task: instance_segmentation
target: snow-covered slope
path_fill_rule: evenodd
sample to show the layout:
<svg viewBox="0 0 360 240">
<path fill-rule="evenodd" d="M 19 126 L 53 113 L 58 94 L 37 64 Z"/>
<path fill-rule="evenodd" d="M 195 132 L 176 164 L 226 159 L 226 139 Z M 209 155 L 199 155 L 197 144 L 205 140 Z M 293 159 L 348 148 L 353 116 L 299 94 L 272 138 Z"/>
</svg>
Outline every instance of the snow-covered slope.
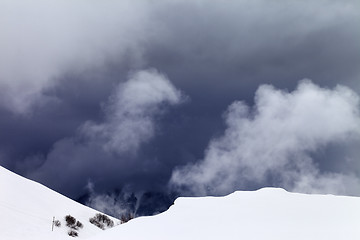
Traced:
<svg viewBox="0 0 360 240">
<path fill-rule="evenodd" d="M 69 228 L 65 226 L 65 222 L 64 217 L 69 214 L 78 220 L 85 226 L 78 231 L 80 238 L 87 238 L 98 234 L 104 231 L 89 223 L 89 218 L 94 216 L 98 212 L 92 209 L 78 203 L 40 184 L 22 177 L 7 170 L 0 166 L 0 240 L 10 240 L 14 239 L 19 240 L 34 239 L 38 240 L 47 239 L 71 239 L 67 234 Z M 52 231 L 52 223 L 53 217 L 61 221 L 61 227 L 54 227 L 54 231 Z"/>
<path fill-rule="evenodd" d="M 85 226 L 79 233 L 79 238 L 86 238 L 94 240 L 130 239 L 143 240 L 209 239 L 284 240 L 340 240 L 360 240 L 360 198 L 328 195 L 311 195 L 291 193 L 281 189 L 267 188 L 250 192 L 236 192 L 224 197 L 184 198 L 179 198 L 169 210 L 156 216 L 139 218 L 105 231 L 99 229 L 88 222 L 89 218 L 95 215 L 96 211 L 75 202 L 47 188 L 42 185 L 26 179 L 0 167 L 0 240 L 17 239 L 41 240 L 56 239 L 72 239 L 66 235 L 67 231 L 64 221 L 64 216 L 70 214 L 82 222 Z M 53 216 L 62 221 L 62 227 L 51 230 Z"/>
<path fill-rule="evenodd" d="M 106 239 L 147 240 L 152 239 L 156 240 L 197 239 L 220 239 L 289 240 L 333 240 L 360 240 L 360 198 L 325 195 L 311 195 L 291 193 L 281 189 L 267 188 L 253 192 L 236 192 L 225 197 L 185 198 L 179 198 L 167 212 L 151 217 L 145 217 L 134 219 L 128 223 L 109 230 L 91 239 L 95 240 Z"/>
</svg>

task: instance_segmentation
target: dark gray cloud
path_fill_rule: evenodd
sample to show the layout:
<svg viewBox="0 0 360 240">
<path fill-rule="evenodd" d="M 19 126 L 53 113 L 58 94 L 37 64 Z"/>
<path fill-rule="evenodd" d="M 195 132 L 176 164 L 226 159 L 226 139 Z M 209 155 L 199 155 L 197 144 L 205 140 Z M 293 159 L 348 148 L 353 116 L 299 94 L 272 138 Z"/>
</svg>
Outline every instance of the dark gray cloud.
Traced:
<svg viewBox="0 0 360 240">
<path fill-rule="evenodd" d="M 32 178 L 75 198 L 87 191 L 88 182 L 92 182 L 94 192 L 106 192 L 117 188 L 132 191 L 165 191 L 175 168 L 198 162 L 206 157 L 206 150 L 211 140 L 222 136 L 227 126 L 221 116 L 234 101 L 243 101 L 250 106 L 255 105 L 254 94 L 261 84 L 271 84 L 277 89 L 295 90 L 300 79 L 309 78 L 320 88 L 333 88 L 340 83 L 360 95 L 360 30 L 358 26 L 360 19 L 357 0 L 283 1 L 202 1 L 106 1 L 51 1 L 33 0 L 25 2 L 6 0 L 0 2 L 0 126 L 0 164 Z M 320 173 L 360 174 L 358 141 L 330 141 L 308 154 Z M 165 81 L 167 95 L 159 94 L 161 101 L 130 108 L 118 86 L 126 86 L 131 74 L 150 68 L 157 69 L 154 74 Z M 189 97 L 184 104 L 174 106 L 178 90 Z M 256 181 L 248 181 L 244 189 L 272 184 L 270 180 L 259 185 Z M 140 90 L 130 96 L 140 101 L 149 94 Z M 153 92 L 161 91 L 151 84 L 146 88 Z"/>
<path fill-rule="evenodd" d="M 157 121 L 166 109 L 166 105 L 175 105 L 185 101 L 186 97 L 172 85 L 166 77 L 155 70 L 142 70 L 129 75 L 129 80 L 116 86 L 107 103 L 103 105 L 103 110 L 106 117 L 99 122 L 91 121 L 85 121 L 78 129 L 75 136 L 61 139 L 54 144 L 41 167 L 29 176 L 44 182 L 52 182 L 49 184 L 71 196 L 75 196 L 80 191 L 84 191 L 88 181 L 104 187 L 115 188 L 125 184 L 136 187 L 139 182 L 146 186 L 146 174 L 152 175 L 159 171 L 156 159 L 151 155 L 147 160 L 146 156 L 138 156 L 141 146 L 151 140 L 156 134 L 158 126 Z"/>
</svg>

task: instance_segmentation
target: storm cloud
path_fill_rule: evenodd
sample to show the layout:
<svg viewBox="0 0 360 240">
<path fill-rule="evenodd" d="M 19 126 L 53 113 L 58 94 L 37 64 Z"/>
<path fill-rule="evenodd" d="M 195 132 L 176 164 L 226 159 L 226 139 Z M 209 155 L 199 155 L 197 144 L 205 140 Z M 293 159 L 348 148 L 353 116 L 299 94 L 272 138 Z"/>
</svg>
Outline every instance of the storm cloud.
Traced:
<svg viewBox="0 0 360 240">
<path fill-rule="evenodd" d="M 93 203 L 100 207 L 102 198 L 111 207 L 113 198 L 149 191 L 168 193 L 175 189 L 181 194 L 222 194 L 238 189 L 253 189 L 264 186 L 281 186 L 294 191 L 316 192 L 321 191 L 345 194 L 360 194 L 350 186 L 357 186 L 360 173 L 358 127 L 358 97 L 360 93 L 360 38 L 358 0 L 285 1 L 247 0 L 183 1 L 179 0 L 163 1 L 33 0 L 25 1 L 1 0 L 0 8 L 0 164 L 16 172 L 40 182 L 75 199 L 89 192 L 88 184 L 92 184 Z M 217 157 L 225 161 L 220 165 Z M 277 142 L 277 149 L 270 148 Z M 306 77 L 309 81 L 298 82 Z M 188 188 L 193 182 L 195 189 Z"/>
<path fill-rule="evenodd" d="M 136 62 L 141 53 L 141 48 L 138 44 L 144 35 L 143 30 L 147 29 L 149 3 L 138 4 L 130 1 L 109 1 L 105 4 L 98 1 L 54 1 L 34 0 L 26 2 L 17 2 L 5 0 L 0 3 L 0 14 L 2 40 L 0 46 L 2 54 L 0 61 L 0 72 L 2 96 L 1 104 L 13 112 L 23 114 L 29 112 L 33 105 L 43 104 L 50 97 L 43 93 L 46 89 L 56 86 L 62 75 L 69 71 L 81 72 L 90 68 L 103 67 L 113 58 L 124 58 L 127 52 L 131 51 L 131 55 L 126 56 Z"/>
<path fill-rule="evenodd" d="M 185 90 L 194 91 L 203 84 L 234 94 L 231 88 L 250 88 L 254 91 L 259 84 L 266 82 L 278 84 L 287 87 L 295 87 L 297 80 L 307 77 L 322 83 L 333 85 L 340 81 L 345 81 L 359 90 L 358 73 L 354 68 L 360 60 L 357 52 L 352 50 L 358 48 L 359 31 L 356 24 L 359 19 L 355 1 L 279 1 L 275 3 L 261 0 L 251 1 L 213 1 L 209 3 L 205 1 L 144 1 L 140 2 L 126 1 L 108 1 L 104 3 L 97 1 L 51 1 L 35 0 L 24 2 L 5 0 L 0 3 L 1 37 L 0 49 L 2 53 L 0 64 L 1 104 L 9 110 L 18 113 L 28 113 L 33 106 L 44 104 L 49 101 L 54 101 L 54 96 L 46 94 L 46 90 L 60 85 L 64 74 L 70 72 L 82 73 L 96 68 L 100 71 L 122 68 L 128 61 L 132 67 L 154 67 L 169 74 L 173 81 Z M 220 97 L 218 91 L 212 90 L 216 97 Z M 246 76 L 247 81 L 238 81 Z"/>
</svg>

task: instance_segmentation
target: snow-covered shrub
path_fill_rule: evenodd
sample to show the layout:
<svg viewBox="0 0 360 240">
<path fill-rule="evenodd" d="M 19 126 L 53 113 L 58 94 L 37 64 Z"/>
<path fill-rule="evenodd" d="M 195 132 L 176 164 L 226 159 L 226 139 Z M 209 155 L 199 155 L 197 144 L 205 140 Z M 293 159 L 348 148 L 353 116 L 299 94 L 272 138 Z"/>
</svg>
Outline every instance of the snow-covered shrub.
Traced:
<svg viewBox="0 0 360 240">
<path fill-rule="evenodd" d="M 83 228 L 83 224 L 79 221 L 76 220 L 76 218 L 70 215 L 66 215 L 68 216 L 65 216 L 66 226 L 70 228 L 69 232 L 68 233 L 69 236 L 76 237 L 78 236 L 78 234 L 77 230 L 79 230 L 79 228 Z"/>
<path fill-rule="evenodd" d="M 95 216 L 89 219 L 90 223 L 91 223 L 103 230 L 106 228 L 110 228 L 114 226 L 114 222 L 107 216 L 103 214 L 97 213 Z"/>
<path fill-rule="evenodd" d="M 66 226 L 67 226 L 73 229 L 78 230 L 79 228 L 83 228 L 83 224 L 79 221 L 76 220 L 76 218 L 70 215 L 67 215 L 65 218 L 66 222 Z"/>
<path fill-rule="evenodd" d="M 74 237 L 78 237 L 78 233 L 76 231 L 72 230 L 71 229 L 68 233 L 69 236 Z"/>
<path fill-rule="evenodd" d="M 70 227 L 75 226 L 76 222 L 76 218 L 72 217 L 74 216 L 68 215 L 66 217 L 65 215 L 66 226 Z"/>
<path fill-rule="evenodd" d="M 79 221 L 76 222 L 76 227 L 79 228 L 83 228 L 83 224 Z"/>
<path fill-rule="evenodd" d="M 128 214 L 122 214 L 120 220 L 121 220 L 121 224 L 125 223 L 129 221 L 134 218 L 134 215 L 130 213 L 126 213 Z"/>
<path fill-rule="evenodd" d="M 61 222 L 59 220 L 55 220 L 54 223 L 55 226 L 57 227 L 61 227 Z"/>
</svg>

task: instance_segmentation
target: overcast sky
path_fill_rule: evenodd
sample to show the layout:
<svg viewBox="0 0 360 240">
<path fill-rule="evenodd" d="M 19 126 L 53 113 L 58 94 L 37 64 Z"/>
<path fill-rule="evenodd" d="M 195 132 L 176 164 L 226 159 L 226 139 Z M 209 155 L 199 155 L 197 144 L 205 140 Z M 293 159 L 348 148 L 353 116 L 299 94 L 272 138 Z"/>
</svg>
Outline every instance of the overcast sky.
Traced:
<svg viewBox="0 0 360 240">
<path fill-rule="evenodd" d="M 0 165 L 40 182 L 75 199 L 90 189 L 95 195 L 120 189 L 130 192 L 159 191 L 166 192 L 175 191 L 184 195 L 226 194 L 236 190 L 245 190 L 268 186 L 282 187 L 292 191 L 360 195 L 360 66 L 360 2 L 356 0 L 283 0 L 189 1 L 181 0 L 166 1 L 32 0 L 28 1 L 0 0 Z"/>
</svg>

